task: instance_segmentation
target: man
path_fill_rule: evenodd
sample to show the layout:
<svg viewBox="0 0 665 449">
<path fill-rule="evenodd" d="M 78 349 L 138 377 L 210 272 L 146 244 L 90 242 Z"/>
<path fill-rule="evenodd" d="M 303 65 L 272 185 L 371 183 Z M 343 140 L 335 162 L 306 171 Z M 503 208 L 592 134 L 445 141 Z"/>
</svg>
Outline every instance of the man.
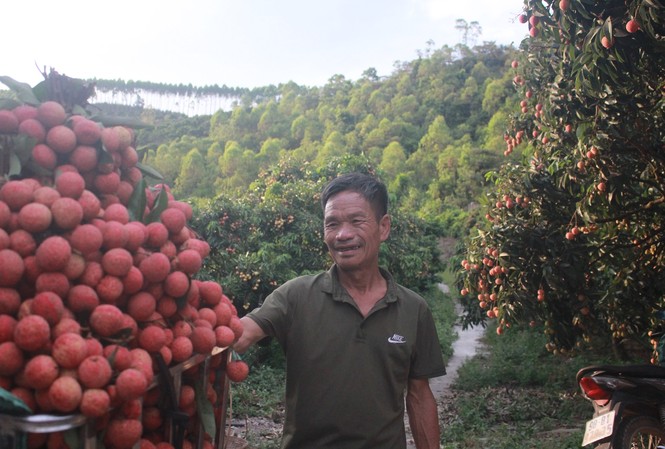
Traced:
<svg viewBox="0 0 665 449">
<path fill-rule="evenodd" d="M 379 267 L 379 248 L 390 234 L 391 220 L 387 212 L 388 200 L 385 186 L 372 176 L 355 173 L 337 177 L 324 188 L 321 199 L 324 215 L 324 239 L 334 263 L 329 271 L 288 281 L 268 296 L 262 306 L 241 319 L 245 332 L 233 348 L 241 354 L 252 344 L 267 336 L 274 336 L 286 353 L 286 416 L 281 449 L 404 449 L 406 445 L 404 422 L 404 398 L 414 439 L 418 449 L 439 448 L 439 427 L 437 405 L 427 380 L 446 373 L 431 312 L 423 298 L 396 283 L 388 272 Z"/>
</svg>

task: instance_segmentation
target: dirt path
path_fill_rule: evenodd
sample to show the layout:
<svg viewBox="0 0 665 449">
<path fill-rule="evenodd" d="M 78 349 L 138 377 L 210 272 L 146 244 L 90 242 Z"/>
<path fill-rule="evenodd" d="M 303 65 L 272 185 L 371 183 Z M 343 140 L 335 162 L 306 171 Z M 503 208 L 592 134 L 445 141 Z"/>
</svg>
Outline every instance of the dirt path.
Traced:
<svg viewBox="0 0 665 449">
<path fill-rule="evenodd" d="M 458 334 L 458 338 L 453 344 L 453 353 L 446 366 L 446 375 L 439 377 L 430 380 L 430 386 L 438 403 L 444 401 L 446 393 L 451 385 L 457 377 L 457 371 L 464 362 L 475 355 L 481 344 L 480 340 L 484 333 L 484 328 L 479 326 L 463 330 L 460 325 L 455 327 Z M 407 419 L 405 421 L 407 436 L 407 449 L 414 449 L 416 448 L 410 432 L 410 427 Z M 444 290 L 448 288 L 442 284 L 439 286 Z M 461 308 L 458 308 L 458 313 L 461 313 Z"/>
</svg>

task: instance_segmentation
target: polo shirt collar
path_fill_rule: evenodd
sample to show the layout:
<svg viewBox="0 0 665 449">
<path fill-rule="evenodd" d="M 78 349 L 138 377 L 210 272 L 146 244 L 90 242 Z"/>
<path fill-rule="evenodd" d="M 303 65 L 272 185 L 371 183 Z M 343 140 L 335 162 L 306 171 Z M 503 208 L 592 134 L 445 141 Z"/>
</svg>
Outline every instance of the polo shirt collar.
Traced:
<svg viewBox="0 0 665 449">
<path fill-rule="evenodd" d="M 333 264 L 329 270 L 325 273 L 324 280 L 322 284 L 322 291 L 332 295 L 333 300 L 343 302 L 347 302 L 348 294 L 339 281 L 336 264 Z M 386 270 L 380 267 L 379 269 L 381 274 L 387 281 L 387 290 L 385 296 L 380 301 L 387 303 L 392 303 L 397 301 L 397 291 L 395 282 L 391 274 Z"/>
</svg>

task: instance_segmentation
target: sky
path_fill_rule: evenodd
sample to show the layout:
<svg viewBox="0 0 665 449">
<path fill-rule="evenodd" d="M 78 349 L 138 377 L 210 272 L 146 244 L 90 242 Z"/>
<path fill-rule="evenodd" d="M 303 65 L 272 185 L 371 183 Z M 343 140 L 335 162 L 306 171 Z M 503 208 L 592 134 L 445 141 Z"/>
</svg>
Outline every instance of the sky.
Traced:
<svg viewBox="0 0 665 449">
<path fill-rule="evenodd" d="M 526 26 L 516 21 L 523 5 L 521 0 L 168 0 L 117 0 L 102 2 L 94 0 L 25 0 L 4 2 L 0 5 L 2 54 L 0 74 L 34 86 L 43 80 L 42 71 L 52 69 L 74 78 L 117 79 L 172 84 L 213 85 L 250 88 L 290 82 L 306 86 L 323 86 L 335 74 L 353 81 L 358 80 L 366 69 L 375 68 L 379 76 L 390 76 L 397 62 L 411 61 L 427 50 L 460 43 L 463 35 L 454 27 L 458 19 L 478 22 L 483 32 L 474 43 L 493 42 L 499 45 L 518 45 L 527 32 Z"/>
</svg>

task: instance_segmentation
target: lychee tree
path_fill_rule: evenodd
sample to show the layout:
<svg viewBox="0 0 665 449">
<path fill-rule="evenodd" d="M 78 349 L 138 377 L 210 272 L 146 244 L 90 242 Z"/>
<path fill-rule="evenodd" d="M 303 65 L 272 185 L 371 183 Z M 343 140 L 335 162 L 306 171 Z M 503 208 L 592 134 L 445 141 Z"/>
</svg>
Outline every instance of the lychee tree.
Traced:
<svg viewBox="0 0 665 449">
<path fill-rule="evenodd" d="M 513 63 L 515 86 L 524 97 L 505 134 L 506 154 L 522 151 L 523 164 L 506 164 L 493 177 L 496 187 L 487 197 L 485 222 L 467 241 L 458 285 L 465 296 L 465 323 L 478 324 L 491 317 L 499 320 L 498 333 L 517 324 L 543 324 L 552 351 L 570 350 L 608 335 L 614 344 L 629 339 L 649 343 L 647 335 L 662 326 L 658 311 L 664 308 L 665 230 L 663 226 L 665 211 L 665 120 L 662 113 L 665 108 L 665 5 L 649 0 L 588 2 L 576 0 L 526 2 L 520 19 L 531 35 L 522 42 L 519 59 Z"/>
</svg>

